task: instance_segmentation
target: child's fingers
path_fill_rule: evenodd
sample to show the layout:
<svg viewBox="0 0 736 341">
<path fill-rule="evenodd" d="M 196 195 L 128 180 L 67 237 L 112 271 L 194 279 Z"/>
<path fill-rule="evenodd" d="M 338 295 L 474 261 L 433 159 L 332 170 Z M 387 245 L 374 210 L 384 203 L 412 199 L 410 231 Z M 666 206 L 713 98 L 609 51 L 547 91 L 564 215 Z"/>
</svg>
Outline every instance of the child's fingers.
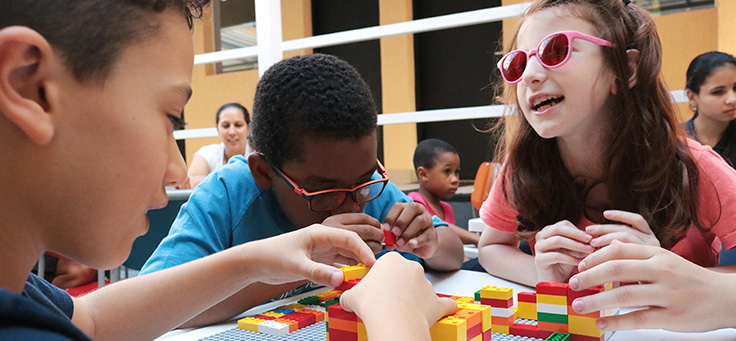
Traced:
<svg viewBox="0 0 736 341">
<path fill-rule="evenodd" d="M 540 267 L 546 267 L 557 264 L 562 264 L 575 266 L 578 265 L 582 258 L 574 257 L 565 253 L 561 252 L 548 252 L 544 253 L 537 253 L 535 256 L 535 263 Z"/>
<path fill-rule="evenodd" d="M 324 220 L 323 225 L 334 227 L 339 227 L 339 225 L 369 225 L 380 229 L 381 225 L 379 221 L 375 218 L 367 214 L 363 213 L 344 213 L 331 216 Z"/>
<path fill-rule="evenodd" d="M 670 320 L 663 308 L 651 307 L 650 308 L 631 312 L 614 316 L 605 317 L 597 319 L 595 324 L 597 328 L 605 331 L 642 329 L 665 328 L 669 330 L 677 330 L 676 326 L 670 326 L 666 321 Z M 685 328 L 683 331 L 687 331 Z"/>
<path fill-rule="evenodd" d="M 648 238 L 641 233 L 637 231 L 620 231 L 608 233 L 592 239 L 590 245 L 597 248 L 603 247 L 610 244 L 615 240 L 625 243 L 634 243 L 638 244 L 653 245 L 649 243 L 652 242 L 652 238 Z M 657 237 L 651 236 L 655 239 Z M 658 244 L 653 246 L 659 246 Z"/>
<path fill-rule="evenodd" d="M 591 295 L 575 299 L 571 305 L 574 311 L 582 314 L 614 308 L 630 308 L 654 306 L 660 306 L 663 302 L 660 296 L 669 294 L 662 293 L 662 288 L 656 285 L 646 284 L 631 284 L 622 286 Z"/>
<path fill-rule="evenodd" d="M 565 220 L 545 227 L 535 236 L 538 243 L 540 239 L 547 239 L 556 236 L 560 236 L 568 238 L 579 242 L 584 244 L 588 244 L 592 238 L 588 233 L 579 229 L 573 224 L 570 222 Z"/>
<path fill-rule="evenodd" d="M 536 253 L 552 252 L 560 249 L 572 251 L 584 254 L 588 254 L 594 251 L 594 247 L 587 243 L 583 243 L 577 240 L 571 239 L 562 235 L 556 235 L 545 238 L 538 237 L 536 241 L 535 248 Z"/>
<path fill-rule="evenodd" d="M 440 314 L 437 318 L 429 322 L 435 322 L 444 316 L 446 316 L 455 313 L 457 309 L 457 302 L 449 298 L 445 297 L 440 297 L 438 305 L 440 308 L 439 310 Z"/>
<path fill-rule="evenodd" d="M 605 218 L 616 222 L 620 222 L 629 226 L 643 233 L 650 233 L 652 232 L 647 221 L 639 214 L 625 211 L 615 210 L 608 210 L 603 213 Z"/>
<path fill-rule="evenodd" d="M 611 244 L 589 255 L 581 262 L 579 270 L 582 272 L 610 261 L 626 259 L 635 260 L 645 260 L 654 257 L 657 251 L 664 250 L 660 248 L 640 244 L 622 243 L 614 240 Z"/>
</svg>

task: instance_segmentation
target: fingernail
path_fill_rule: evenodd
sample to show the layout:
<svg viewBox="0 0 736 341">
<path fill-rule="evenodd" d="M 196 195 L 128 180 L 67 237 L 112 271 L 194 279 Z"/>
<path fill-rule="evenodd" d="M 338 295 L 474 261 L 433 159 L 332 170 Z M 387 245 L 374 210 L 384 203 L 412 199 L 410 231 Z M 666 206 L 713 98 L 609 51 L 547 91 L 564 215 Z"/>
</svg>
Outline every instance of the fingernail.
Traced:
<svg viewBox="0 0 736 341">
<path fill-rule="evenodd" d="M 404 239 L 399 239 L 398 241 L 397 239 L 397 244 L 398 246 L 402 246 L 406 243 Z"/>
<path fill-rule="evenodd" d="M 573 310 L 576 312 L 580 313 L 582 312 L 584 308 L 584 304 L 582 300 L 580 299 L 575 299 L 572 304 Z"/>
<path fill-rule="evenodd" d="M 577 278 L 574 277 L 570 279 L 569 283 L 569 287 L 575 290 L 577 290 L 579 286 L 579 284 Z"/>
<path fill-rule="evenodd" d="M 607 323 L 603 320 L 601 319 L 597 319 L 599 320 L 596 320 L 595 324 L 597 328 L 603 330 L 607 327 Z"/>
<path fill-rule="evenodd" d="M 578 266 L 578 268 L 579 272 L 583 272 L 583 271 L 587 270 L 587 266 L 584 261 L 581 261 Z"/>
<path fill-rule="evenodd" d="M 391 230 L 389 225 L 385 223 L 382 223 L 381 226 L 382 230 L 386 230 L 389 231 Z"/>
</svg>

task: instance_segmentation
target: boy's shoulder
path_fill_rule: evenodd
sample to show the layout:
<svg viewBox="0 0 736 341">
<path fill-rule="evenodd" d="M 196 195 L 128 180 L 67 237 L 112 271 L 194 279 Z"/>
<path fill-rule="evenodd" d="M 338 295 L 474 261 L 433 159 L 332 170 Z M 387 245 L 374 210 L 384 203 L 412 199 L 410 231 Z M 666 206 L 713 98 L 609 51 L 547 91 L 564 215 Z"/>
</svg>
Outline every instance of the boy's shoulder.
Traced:
<svg viewBox="0 0 736 341">
<path fill-rule="evenodd" d="M 73 310 L 71 299 L 60 289 L 56 288 L 39 278 L 31 275 L 23 292 L 31 292 L 41 296 L 39 301 L 29 296 L 16 294 L 4 289 L 0 289 L 0 321 L 3 321 L 0 331 L 0 340 L 27 340 L 31 339 L 56 340 L 90 340 L 87 336 L 75 327 L 68 316 L 62 312 L 66 308 L 56 306 L 56 304 L 63 305 L 67 302 Z"/>
</svg>

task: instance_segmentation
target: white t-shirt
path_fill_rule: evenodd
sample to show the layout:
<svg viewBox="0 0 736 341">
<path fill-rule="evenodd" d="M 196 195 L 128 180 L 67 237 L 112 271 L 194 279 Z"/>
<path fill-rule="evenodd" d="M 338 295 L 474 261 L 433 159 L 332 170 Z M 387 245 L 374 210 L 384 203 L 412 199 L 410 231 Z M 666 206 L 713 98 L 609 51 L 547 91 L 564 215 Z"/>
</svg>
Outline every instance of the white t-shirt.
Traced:
<svg viewBox="0 0 736 341">
<path fill-rule="evenodd" d="M 215 171 L 224 165 L 224 161 L 225 147 L 223 142 L 218 144 L 213 144 L 201 147 L 194 155 L 203 157 L 207 162 L 211 173 Z M 246 144 L 246 150 L 245 155 L 247 156 L 252 151 L 249 144 Z"/>
</svg>

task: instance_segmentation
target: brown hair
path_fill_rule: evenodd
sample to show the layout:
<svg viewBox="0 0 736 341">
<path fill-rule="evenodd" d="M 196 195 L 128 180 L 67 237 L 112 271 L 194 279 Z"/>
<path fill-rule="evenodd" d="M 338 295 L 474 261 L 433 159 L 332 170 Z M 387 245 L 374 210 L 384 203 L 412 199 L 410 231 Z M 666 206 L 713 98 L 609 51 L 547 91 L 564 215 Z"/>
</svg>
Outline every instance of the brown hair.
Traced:
<svg viewBox="0 0 736 341">
<path fill-rule="evenodd" d="M 529 8 L 517 27 L 510 49 L 515 49 L 517 36 L 524 19 L 535 13 L 552 8 L 565 10 L 590 22 L 597 30 L 597 36 L 614 43 L 615 47 L 603 48 L 604 61 L 615 76 L 616 92 L 610 116 L 607 121 L 607 143 L 601 151 L 605 172 L 602 179 L 592 179 L 599 183 L 607 184 L 610 208 L 638 213 L 643 216 L 663 246 L 673 245 L 683 234 L 692 221 L 701 229 L 696 212 L 698 177 L 698 169 L 691 157 L 685 140 L 681 135 L 669 93 L 660 76 L 662 53 L 660 40 L 653 20 L 644 10 L 617 0 L 538 0 Z M 585 199 L 588 190 L 575 183 L 580 181 L 565 168 L 555 139 L 545 139 L 539 136 L 521 114 L 515 86 L 505 86 L 505 99 L 511 106 L 510 120 L 502 119 L 506 126 L 499 143 L 498 159 L 506 158 L 512 174 L 503 169 L 501 176 L 505 196 L 519 212 L 517 233 L 523 238 L 531 238 L 544 227 L 562 220 L 568 220 L 576 224 L 585 213 Z M 637 83 L 630 89 L 628 82 L 631 75 L 627 54 L 628 48 L 641 51 L 637 67 Z"/>
</svg>

